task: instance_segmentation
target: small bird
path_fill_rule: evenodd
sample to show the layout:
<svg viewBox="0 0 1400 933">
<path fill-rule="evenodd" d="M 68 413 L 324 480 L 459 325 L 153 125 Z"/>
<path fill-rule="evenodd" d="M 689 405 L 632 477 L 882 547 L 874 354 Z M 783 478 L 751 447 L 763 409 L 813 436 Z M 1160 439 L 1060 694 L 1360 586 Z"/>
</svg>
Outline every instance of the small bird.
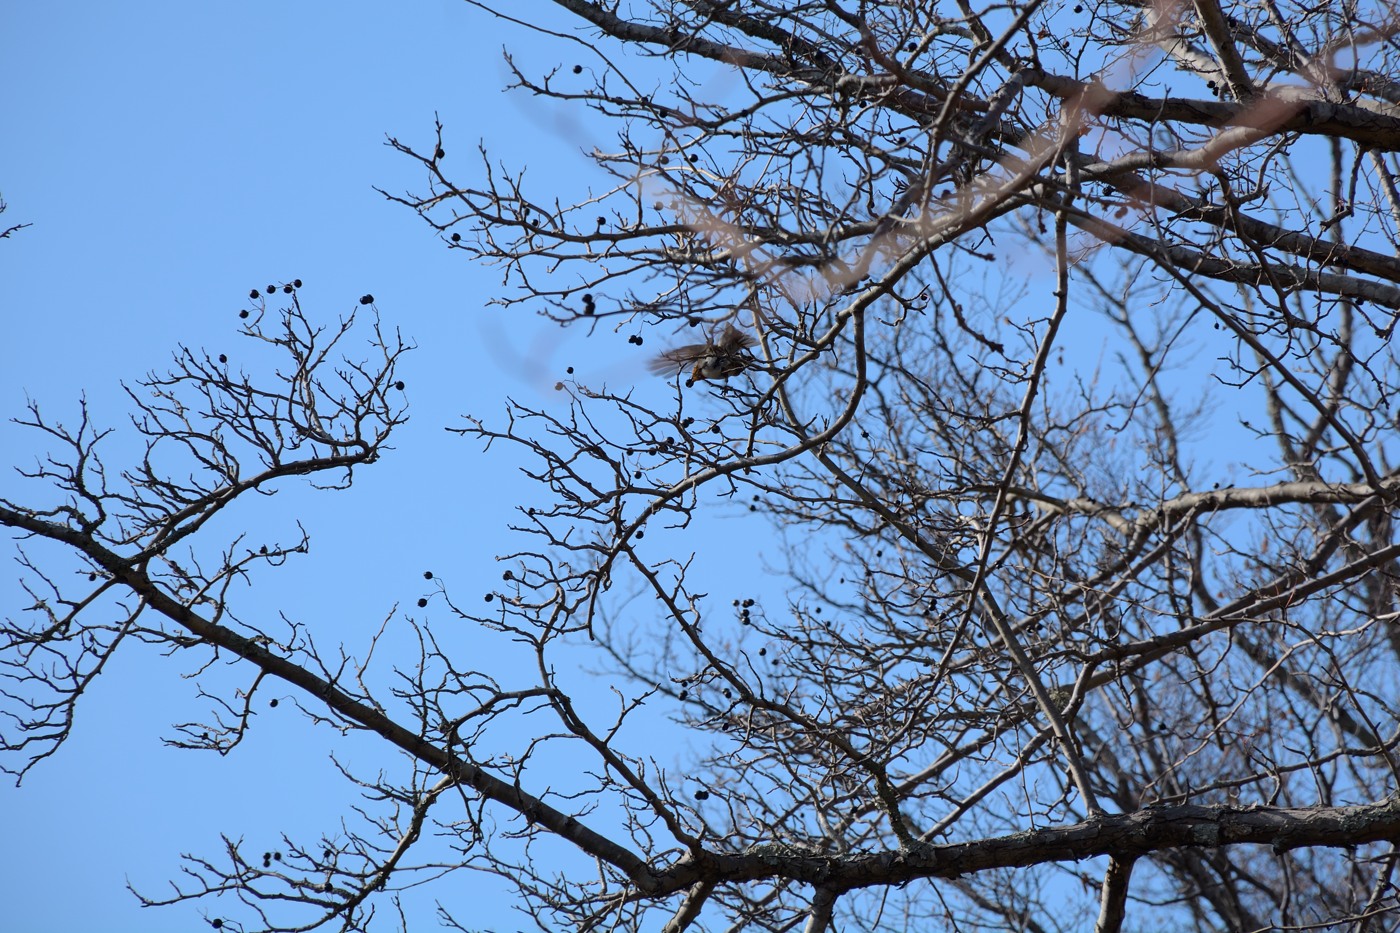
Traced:
<svg viewBox="0 0 1400 933">
<path fill-rule="evenodd" d="M 758 342 L 752 337 L 727 323 L 718 338 L 713 337 L 705 343 L 680 346 L 661 352 L 650 364 L 651 371 L 659 375 L 668 375 L 693 365 L 688 384 L 702 380 L 727 379 L 745 370 L 754 360 L 748 349 Z"/>
</svg>

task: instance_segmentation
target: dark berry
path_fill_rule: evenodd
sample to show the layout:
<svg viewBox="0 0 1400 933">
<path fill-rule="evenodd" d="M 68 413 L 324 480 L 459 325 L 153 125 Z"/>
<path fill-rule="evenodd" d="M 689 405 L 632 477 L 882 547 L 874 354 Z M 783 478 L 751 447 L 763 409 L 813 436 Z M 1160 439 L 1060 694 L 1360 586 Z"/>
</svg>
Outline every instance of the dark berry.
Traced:
<svg viewBox="0 0 1400 933">
<path fill-rule="evenodd" d="M 452 242 L 461 242 L 461 233 L 454 232 L 451 236 Z"/>
<path fill-rule="evenodd" d="M 574 74 L 580 74 L 584 68 L 581 65 L 575 65 L 572 70 Z"/>
<path fill-rule="evenodd" d="M 428 602 L 426 598 L 419 598 L 417 601 L 418 608 L 425 608 Z"/>
<path fill-rule="evenodd" d="M 438 148 L 435 153 L 435 159 L 441 159 L 445 157 L 445 152 L 442 148 Z"/>
<path fill-rule="evenodd" d="M 219 355 L 218 359 L 221 364 L 227 364 L 227 357 L 224 353 Z"/>
<path fill-rule="evenodd" d="M 249 317 L 249 311 L 245 309 L 240 311 L 239 314 L 240 318 L 245 319 Z"/>
<path fill-rule="evenodd" d="M 374 298 L 372 294 L 366 294 L 360 298 L 360 305 L 368 305 L 374 302 Z"/>
<path fill-rule="evenodd" d="M 278 706 L 279 702 L 278 698 L 272 698 L 269 703 L 270 707 L 275 708 Z"/>
<path fill-rule="evenodd" d="M 298 289 L 302 287 L 302 280 L 298 279 L 294 279 L 293 286 Z"/>
<path fill-rule="evenodd" d="M 423 578 L 427 580 L 432 580 L 434 575 L 432 571 L 425 571 L 423 574 Z"/>
<path fill-rule="evenodd" d="M 489 603 L 494 600 L 494 593 L 486 593 L 484 596 L 484 601 Z"/>
<path fill-rule="evenodd" d="M 258 289 L 251 290 L 249 295 L 250 299 L 256 300 L 260 297 L 260 293 Z"/>
</svg>

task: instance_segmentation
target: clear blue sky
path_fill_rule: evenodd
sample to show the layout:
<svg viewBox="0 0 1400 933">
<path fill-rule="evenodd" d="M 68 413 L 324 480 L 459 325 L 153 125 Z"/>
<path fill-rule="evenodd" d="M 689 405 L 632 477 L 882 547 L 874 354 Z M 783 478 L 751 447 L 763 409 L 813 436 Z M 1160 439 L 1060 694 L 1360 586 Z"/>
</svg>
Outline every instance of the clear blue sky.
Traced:
<svg viewBox="0 0 1400 933">
<path fill-rule="evenodd" d="M 420 344 L 405 365 L 413 420 L 398 437 L 398 452 L 361 474 L 352 493 L 265 500 L 235 519 L 270 539 L 288 541 L 301 517 L 314 539 L 303 566 L 263 575 L 241 606 L 245 615 L 285 611 L 313 624 L 324 641 L 342 627 L 350 646 L 394 609 L 413 611 L 429 568 L 468 595 L 500 581 L 493 557 L 511 547 L 500 533 L 524 490 L 510 462 L 442 431 L 462 414 L 499 415 L 505 394 L 538 405 L 569 364 L 613 383 L 645 382 L 644 366 L 621 334 L 584 341 L 520 311 L 485 309 L 501 277 L 446 249 L 419 220 L 371 189 L 422 190 L 422 175 L 384 145 L 385 134 L 429 146 L 436 111 L 447 126 L 448 163 L 457 179 L 473 180 L 479 140 L 507 165 L 527 165 L 545 195 L 576 196 L 589 164 L 578 152 L 593 147 L 585 119 L 523 94 L 503 94 L 502 45 L 536 73 L 562 60 L 530 37 L 454 0 L 314 3 L 252 1 L 235 4 L 11 2 L 0 7 L 0 192 L 11 206 L 0 222 L 34 225 L 0 244 L 0 416 L 19 415 L 28 396 L 65 421 L 84 390 L 100 421 L 119 425 L 129 406 L 117 383 L 164 366 L 177 343 L 238 355 L 249 348 L 235 332 L 248 289 L 300 277 L 303 305 L 325 321 L 354 308 L 359 295 L 373 293 L 385 319 Z M 219 912 L 217 902 L 142 912 L 124 883 L 157 895 L 178 872 L 180 852 L 218 855 L 220 833 L 243 838 L 252 852 L 278 849 L 278 833 L 333 833 L 351 795 L 327 759 L 333 743 L 291 713 L 264 716 L 250 741 L 227 760 L 171 751 L 160 745 L 172 723 L 198 718 L 197 685 L 140 647 L 120 657 L 86 697 L 72 741 L 17 788 L 0 782 L 0 928 L 19 933 L 191 931 Z M 463 875 L 410 900 L 412 929 L 432 928 L 431 897 L 443 897 L 464 921 L 503 931 L 517 928 L 504 888 L 489 879 Z M 8 469 L 39 454 L 34 436 L 0 424 L 0 494 L 23 500 L 25 488 Z M 750 594 L 761 569 L 729 538 L 718 548 L 697 525 L 688 538 L 706 561 L 748 562 L 750 579 L 730 581 L 733 594 Z M 24 607 L 3 540 L 0 610 L 11 616 Z M 367 744 L 335 746 L 355 768 L 394 767 Z M 513 664 L 495 641 L 471 645 L 484 666 Z M 571 29 L 543 0 L 523 0 L 516 9 Z"/>
<path fill-rule="evenodd" d="M 303 306 L 328 321 L 372 292 L 385 318 L 421 345 L 406 364 L 413 421 L 399 437 L 400 453 L 364 473 L 348 495 L 283 498 L 259 504 L 253 526 L 273 539 L 291 540 L 293 507 L 314 536 L 306 567 L 262 576 L 244 612 L 284 610 L 356 634 L 426 593 L 421 571 L 432 568 L 468 592 L 499 579 L 491 558 L 507 548 L 499 534 L 521 489 L 511 465 L 442 430 L 464 412 L 496 416 L 506 393 L 534 402 L 545 398 L 580 342 L 524 314 L 483 309 L 501 277 L 445 249 L 416 218 L 371 189 L 422 189 L 415 166 L 383 146 L 386 133 L 427 146 L 436 110 L 448 126 L 448 157 L 465 179 L 480 138 L 507 164 L 528 163 L 536 179 L 581 177 L 579 125 L 525 95 L 506 95 L 499 51 L 508 42 L 522 63 L 548 62 L 530 38 L 454 1 L 254 3 L 8 3 L 0 11 L 0 141 L 0 192 L 10 205 L 3 221 L 34 225 L 0 244 L 0 414 L 16 416 L 29 396 L 58 420 L 69 420 L 84 390 L 101 421 L 119 425 L 128 407 L 117 383 L 163 366 L 179 342 L 236 356 L 250 348 L 235 332 L 248 289 L 301 277 Z M 139 911 L 124 882 L 158 895 L 178 872 L 180 852 L 217 855 L 221 831 L 257 850 L 278 848 L 277 832 L 333 832 L 349 793 L 329 764 L 330 741 L 291 714 L 265 717 L 247 745 L 225 760 L 162 748 L 171 723 L 197 718 L 196 685 L 154 654 L 139 649 L 121 657 L 86 697 L 72 741 L 16 788 L 0 784 L 0 894 L 5 930 L 41 933 L 206 929 L 198 905 Z M 516 928 L 497 884 L 460 877 L 435 892 L 483 927 Z M 7 424 L 0 431 L 0 494 L 23 500 L 24 488 L 8 469 L 39 454 L 36 438 Z M 599 369 L 611 379 L 639 379 L 644 367 L 620 337 L 604 351 Z M 6 616 L 23 608 L 6 539 L 0 594 Z M 393 765 L 352 744 L 346 757 L 353 766 Z M 556 16 L 544 2 L 526 2 L 520 13 Z M 435 925 L 422 911 L 414 928 Z"/>
</svg>

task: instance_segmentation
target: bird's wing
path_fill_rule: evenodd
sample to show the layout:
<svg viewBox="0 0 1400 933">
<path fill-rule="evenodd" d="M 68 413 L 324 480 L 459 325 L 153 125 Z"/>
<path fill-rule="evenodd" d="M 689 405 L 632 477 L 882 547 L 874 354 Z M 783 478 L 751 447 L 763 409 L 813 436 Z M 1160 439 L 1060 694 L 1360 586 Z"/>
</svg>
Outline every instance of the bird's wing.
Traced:
<svg viewBox="0 0 1400 933">
<path fill-rule="evenodd" d="M 733 353 L 750 348 L 757 345 L 757 340 L 752 336 L 727 323 L 717 342 L 717 347 L 727 353 Z"/>
<path fill-rule="evenodd" d="M 668 375 L 679 371 L 691 365 L 698 359 L 704 356 L 708 349 L 708 344 L 693 344 L 668 349 L 658 354 L 649 362 L 648 367 L 652 373 L 660 375 Z"/>
</svg>

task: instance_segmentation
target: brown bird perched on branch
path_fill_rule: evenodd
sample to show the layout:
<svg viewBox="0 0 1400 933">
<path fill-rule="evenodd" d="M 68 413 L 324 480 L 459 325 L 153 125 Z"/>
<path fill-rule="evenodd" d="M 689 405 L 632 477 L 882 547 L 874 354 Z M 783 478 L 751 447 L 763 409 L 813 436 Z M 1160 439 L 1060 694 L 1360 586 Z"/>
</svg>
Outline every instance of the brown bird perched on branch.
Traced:
<svg viewBox="0 0 1400 933">
<path fill-rule="evenodd" d="M 743 371 L 754 361 L 748 349 L 758 342 L 752 337 L 727 323 L 718 338 L 713 337 L 705 343 L 680 346 L 661 352 L 650 364 L 651 372 L 664 376 L 692 366 L 691 377 L 687 384 L 702 380 L 727 379 Z"/>
</svg>

